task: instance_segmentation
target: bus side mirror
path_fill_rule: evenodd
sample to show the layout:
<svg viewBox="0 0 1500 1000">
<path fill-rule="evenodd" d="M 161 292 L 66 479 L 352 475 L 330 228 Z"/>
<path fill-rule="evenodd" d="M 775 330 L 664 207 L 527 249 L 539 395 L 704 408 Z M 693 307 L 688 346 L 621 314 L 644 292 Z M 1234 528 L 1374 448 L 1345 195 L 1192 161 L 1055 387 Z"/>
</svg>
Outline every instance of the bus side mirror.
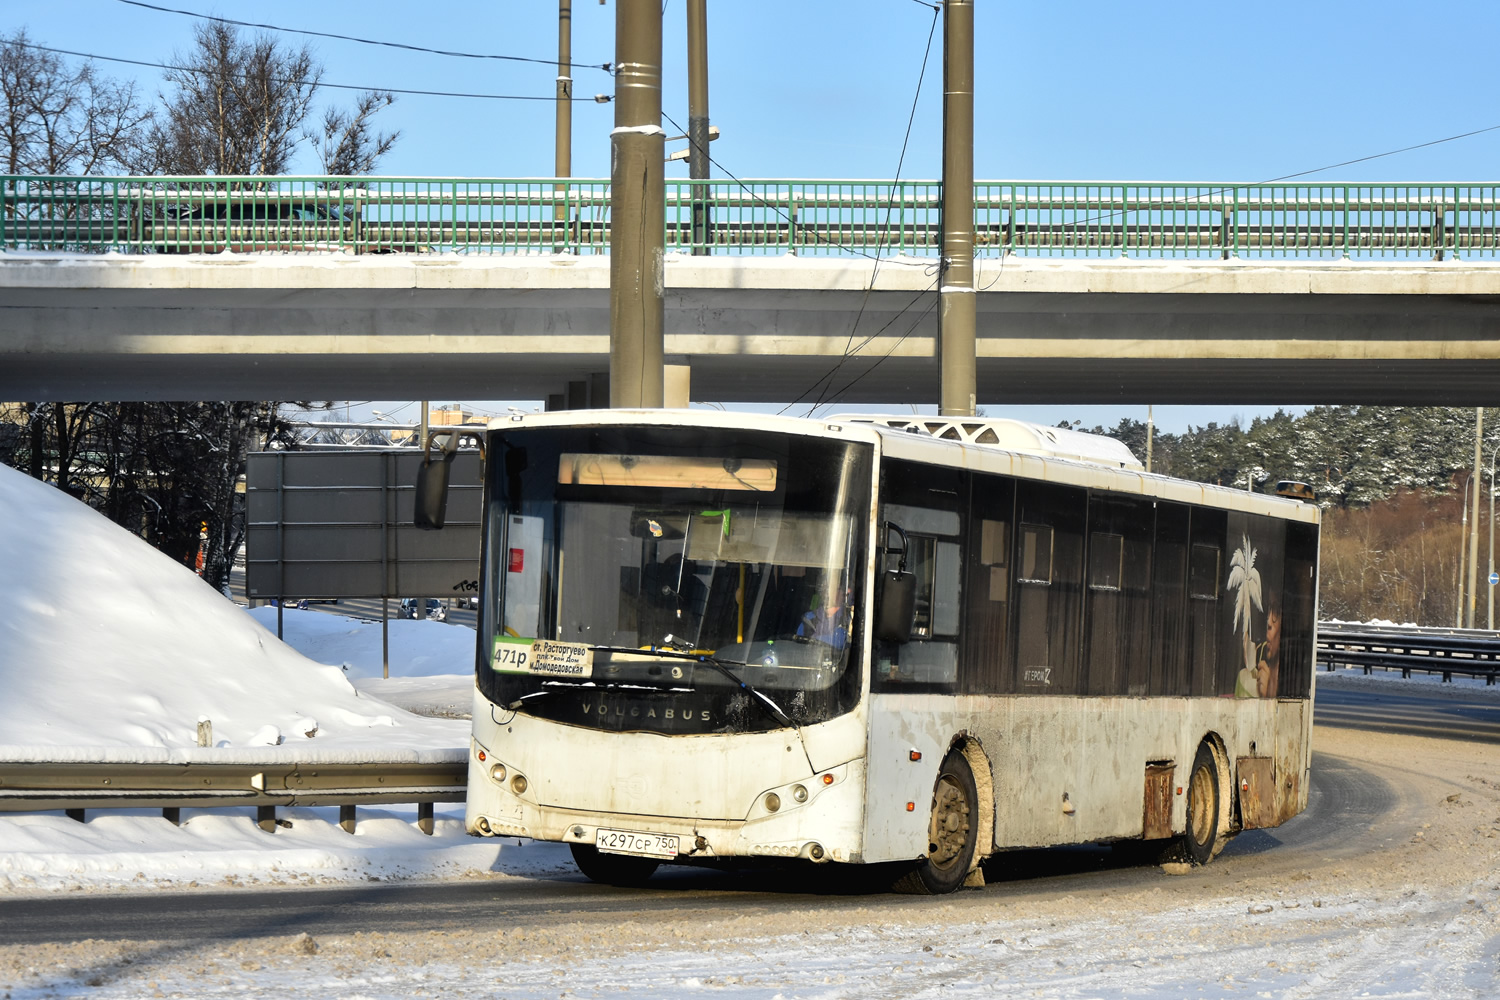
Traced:
<svg viewBox="0 0 1500 1000">
<path fill-rule="evenodd" d="M 451 464 L 456 456 L 460 436 L 453 430 L 444 429 L 431 431 L 425 444 L 423 459 L 419 467 L 415 486 L 414 525 L 425 530 L 441 530 L 444 525 Z M 433 444 L 439 438 L 443 438 L 438 457 L 433 457 Z"/>
<path fill-rule="evenodd" d="M 909 548 L 909 541 L 903 529 L 893 522 L 885 522 L 886 545 L 885 552 L 890 555 L 889 536 L 893 531 L 901 537 L 900 561 L 896 570 L 882 570 L 877 582 L 876 611 L 874 623 L 874 638 L 903 644 L 910 640 L 913 625 L 916 583 L 915 575 L 906 571 L 907 552 Z"/>
<path fill-rule="evenodd" d="M 908 642 L 911 635 L 914 613 L 915 585 L 915 575 L 899 570 L 882 572 L 877 600 L 877 613 L 874 626 L 875 639 L 901 643 Z"/>
</svg>

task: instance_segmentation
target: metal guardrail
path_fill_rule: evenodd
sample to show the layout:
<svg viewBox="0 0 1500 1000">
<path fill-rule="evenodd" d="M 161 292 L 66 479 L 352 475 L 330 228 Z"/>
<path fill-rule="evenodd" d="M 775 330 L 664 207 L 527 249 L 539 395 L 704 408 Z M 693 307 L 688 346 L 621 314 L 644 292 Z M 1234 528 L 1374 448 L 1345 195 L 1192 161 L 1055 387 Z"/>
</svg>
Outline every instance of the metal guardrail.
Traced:
<svg viewBox="0 0 1500 1000">
<path fill-rule="evenodd" d="M 182 808 L 256 807 L 258 826 L 270 833 L 277 828 L 276 808 L 296 806 L 340 806 L 340 826 L 353 834 L 359 804 L 416 802 L 418 806 L 418 823 L 424 833 L 433 833 L 433 803 L 464 801 L 466 789 L 466 760 L 425 764 L 397 763 L 285 763 L 271 764 L 42 762 L 0 762 L 0 812 L 30 812 L 62 810 L 82 822 L 88 809 L 159 808 L 171 822 L 178 822 Z"/>
<path fill-rule="evenodd" d="M 1329 671 L 1342 667 L 1360 667 L 1367 676 L 1374 670 L 1399 670 L 1405 679 L 1415 672 L 1441 675 L 1442 681 L 1449 682 L 1456 675 L 1485 678 L 1486 686 L 1493 686 L 1500 675 L 1500 633 L 1474 630 L 1354 626 L 1319 624 L 1318 630 L 1317 663 Z"/>
<path fill-rule="evenodd" d="M 594 179 L 480 179 L 339 177 L 57 177 L 0 175 L 0 247 L 15 250 L 152 253 L 224 252 L 267 253 L 605 253 L 609 243 L 609 181 Z M 1261 184 L 983 181 L 974 183 L 976 253 L 1068 257 L 1440 259 L 1454 253 L 1487 258 L 1500 257 L 1500 182 L 1421 184 Z M 668 251 L 708 250 L 725 254 L 853 255 L 875 252 L 936 256 L 940 242 L 941 182 L 929 181 L 755 179 L 746 181 L 672 179 L 666 182 L 665 240 Z M 692 220 L 696 206 L 708 206 L 707 238 L 694 242 Z"/>
</svg>

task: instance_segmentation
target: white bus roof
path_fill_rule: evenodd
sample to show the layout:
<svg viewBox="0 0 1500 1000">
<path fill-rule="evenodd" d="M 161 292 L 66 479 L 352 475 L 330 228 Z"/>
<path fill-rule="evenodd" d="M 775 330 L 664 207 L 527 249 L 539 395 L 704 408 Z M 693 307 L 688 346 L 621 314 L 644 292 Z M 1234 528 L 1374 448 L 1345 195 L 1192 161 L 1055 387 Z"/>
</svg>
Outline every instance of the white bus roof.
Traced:
<svg viewBox="0 0 1500 1000">
<path fill-rule="evenodd" d="M 1009 418 L 949 418 L 924 416 L 840 414 L 825 418 L 829 421 L 872 423 L 913 433 L 924 433 L 936 438 L 994 446 L 1010 452 L 1060 458 L 1124 469 L 1143 470 L 1143 465 L 1126 445 L 1114 438 L 1057 427 L 1052 427 Z"/>
<path fill-rule="evenodd" d="M 854 414 L 809 418 L 698 409 L 602 409 L 520 414 L 490 419 L 490 430 L 519 426 L 600 426 L 642 424 L 754 429 L 837 437 L 864 436 L 860 431 L 885 440 L 883 450 L 887 455 L 958 466 L 1005 475 L 1135 494 L 1179 503 L 1198 504 L 1313 523 L 1320 521 L 1319 507 L 1296 500 L 1149 473 L 1123 443 L 1112 438 L 1007 419 Z"/>
</svg>

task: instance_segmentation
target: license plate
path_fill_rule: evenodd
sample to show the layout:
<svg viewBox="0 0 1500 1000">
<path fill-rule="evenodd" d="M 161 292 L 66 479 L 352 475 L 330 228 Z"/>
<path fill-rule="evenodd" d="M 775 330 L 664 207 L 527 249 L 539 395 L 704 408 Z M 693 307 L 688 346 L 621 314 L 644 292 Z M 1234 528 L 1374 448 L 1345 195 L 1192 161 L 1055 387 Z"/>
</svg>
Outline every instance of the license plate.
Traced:
<svg viewBox="0 0 1500 1000">
<path fill-rule="evenodd" d="M 600 852 L 671 859 L 679 854 L 680 836 L 641 832 L 600 829 L 596 833 L 596 847 Z"/>
</svg>

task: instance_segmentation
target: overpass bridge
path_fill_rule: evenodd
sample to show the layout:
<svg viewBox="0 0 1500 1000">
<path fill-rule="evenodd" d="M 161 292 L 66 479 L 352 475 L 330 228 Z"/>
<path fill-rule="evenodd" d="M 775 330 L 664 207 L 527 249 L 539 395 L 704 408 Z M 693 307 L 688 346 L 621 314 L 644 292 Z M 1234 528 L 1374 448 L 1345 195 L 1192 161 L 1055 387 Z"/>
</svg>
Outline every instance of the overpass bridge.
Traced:
<svg viewBox="0 0 1500 1000">
<path fill-rule="evenodd" d="M 0 179 L 0 396 L 16 399 L 554 397 L 565 404 L 597 401 L 609 362 L 607 181 L 329 178 L 8 178 Z M 983 182 L 975 184 L 979 401 L 1494 403 L 1500 350 L 1500 185 L 1228 185 Z M 691 374 L 691 399 L 732 402 L 833 396 L 845 403 L 936 399 L 938 386 L 936 314 L 939 184 L 931 181 L 668 181 L 665 335 L 669 364 Z M 709 235 L 694 245 L 690 220 L 695 203 L 710 206 Z"/>
</svg>

